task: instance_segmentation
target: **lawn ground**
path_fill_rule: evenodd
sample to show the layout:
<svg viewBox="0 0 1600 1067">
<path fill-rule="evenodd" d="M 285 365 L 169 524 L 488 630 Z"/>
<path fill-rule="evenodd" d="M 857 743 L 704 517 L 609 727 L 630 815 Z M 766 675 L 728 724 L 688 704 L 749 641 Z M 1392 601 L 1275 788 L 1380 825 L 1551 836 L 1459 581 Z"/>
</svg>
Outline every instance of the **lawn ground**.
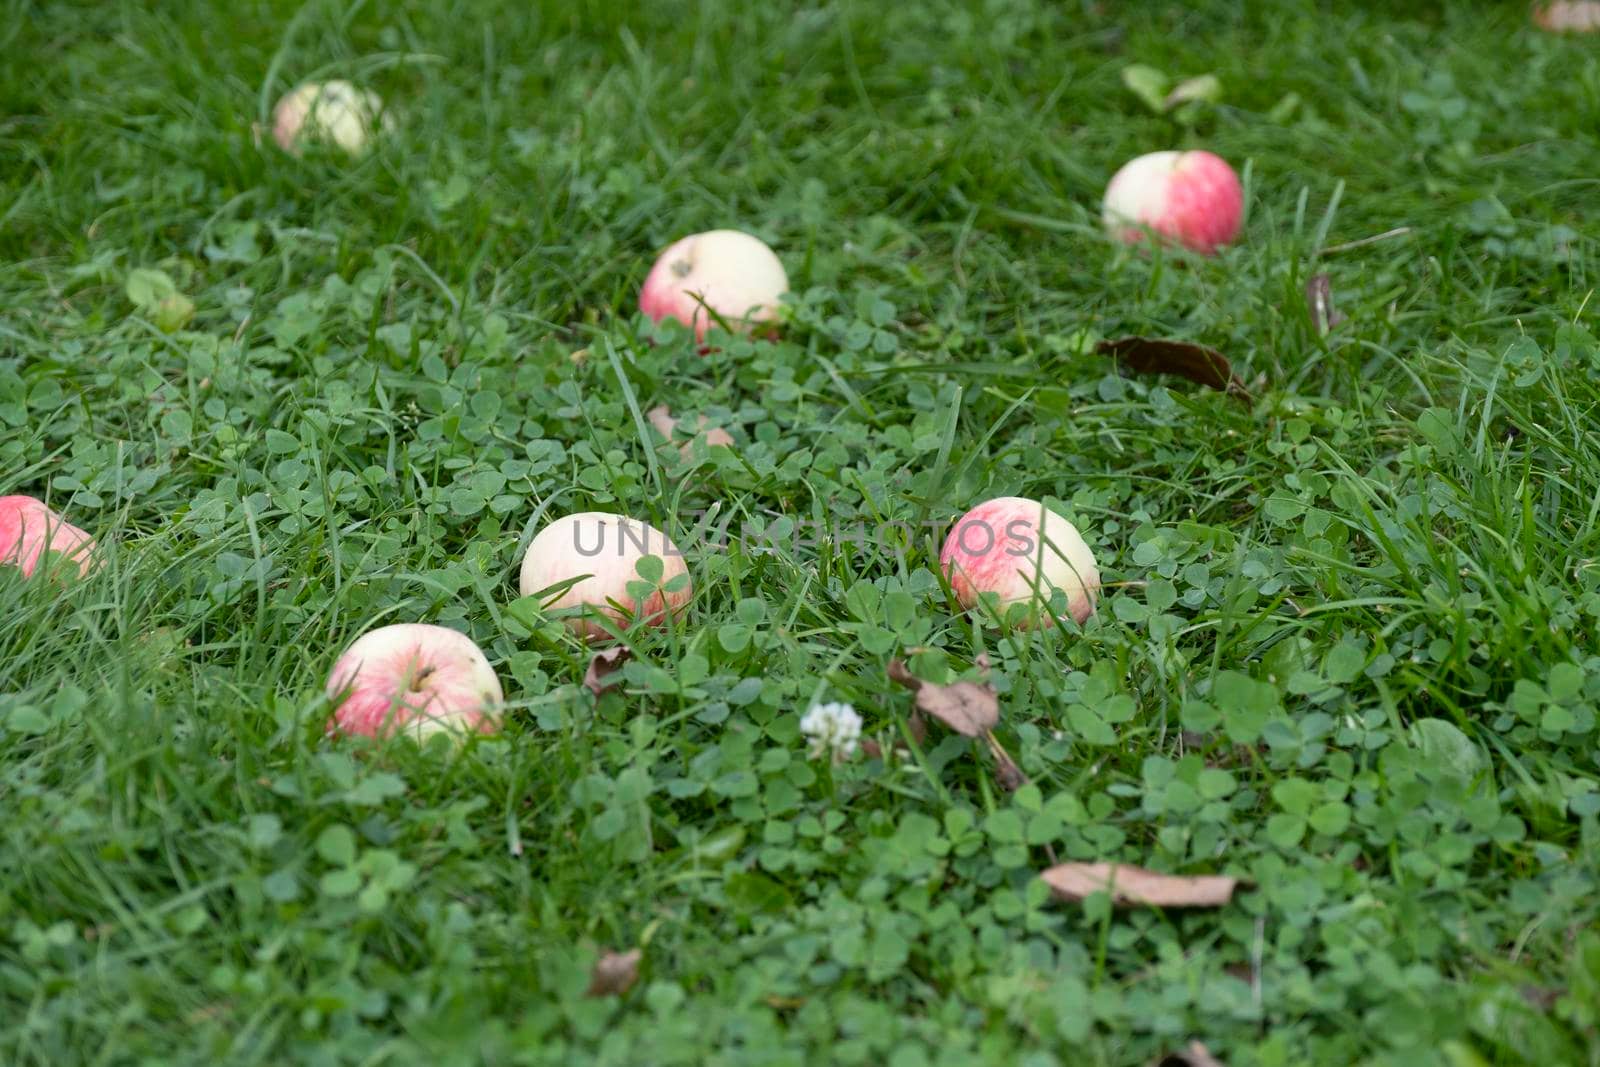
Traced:
<svg viewBox="0 0 1600 1067">
<path fill-rule="evenodd" d="M 0 490 L 43 496 L 103 542 L 104 568 L 82 583 L 0 575 L 0 1061 L 9 1064 L 993 1064 L 1140 1065 L 1200 1040 L 1227 1065 L 1600 1064 L 1600 749 L 1599 306 L 1600 44 L 1533 31 L 1520 3 L 719 3 L 2 2 L 0 61 Z M 629 636 L 635 659 L 602 698 L 582 689 L 586 649 L 516 595 L 520 550 L 547 517 L 581 509 L 618 510 L 661 525 L 686 548 L 696 596 L 676 626 Z M 376 623 L 429 620 L 471 633 L 505 681 L 506 732 L 460 747 L 326 739 L 322 684 L 339 650 Z M 937 577 L 938 521 L 999 494 L 1046 497 L 1086 533 L 1108 583 L 1096 615 L 1073 633 L 1001 630 L 954 610 Z M 711 354 L 636 315 L 636 290 L 658 249 L 683 234 L 727 225 L 757 232 L 783 255 L 796 295 L 780 341 L 723 339 Z M 1245 174 L 1250 210 L 1243 241 L 1213 260 L 1120 251 L 1099 233 L 1098 195 L 1125 158 L 1187 145 L 1215 149 Z M 982 652 L 1001 696 L 1000 739 L 1031 781 L 1008 794 L 981 747 L 935 728 L 905 756 L 810 762 L 797 723 L 813 701 L 848 701 L 887 749 L 906 742 L 910 696 L 885 675 L 897 655 L 925 679 L 972 678 Z M 250 130 L 294 83 L 331 76 L 378 88 L 398 120 L 376 149 L 357 160 L 257 149 Z M 1053 901 L 1037 875 L 1054 857 L 1246 879 L 1228 906 L 1188 912 Z M 1092 344 L 1128 333 L 1193 339 L 1224 351 L 1254 395 L 1250 403 L 1173 378 L 1124 377 Z M 1222 104 L 1163 116 L 1122 85 L 1128 64 L 1221 79 Z M 685 462 L 639 418 L 657 403 L 728 426 L 737 448 Z M 621 996 L 585 997 L 599 954 L 640 948 L 639 980 Z M 786 537 L 795 522 L 873 529 L 895 520 L 915 536 Z M 1323 332 L 1303 291 L 1324 273 L 1343 321 Z"/>
</svg>

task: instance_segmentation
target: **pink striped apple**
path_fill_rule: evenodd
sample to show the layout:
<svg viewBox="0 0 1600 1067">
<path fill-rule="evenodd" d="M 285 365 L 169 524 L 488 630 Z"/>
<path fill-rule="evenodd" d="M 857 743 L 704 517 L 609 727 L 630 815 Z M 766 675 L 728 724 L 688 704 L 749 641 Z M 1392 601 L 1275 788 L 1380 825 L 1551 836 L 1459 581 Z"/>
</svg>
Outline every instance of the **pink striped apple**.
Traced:
<svg viewBox="0 0 1600 1067">
<path fill-rule="evenodd" d="M 719 316 L 735 329 L 749 329 L 752 324 L 771 321 L 777 316 L 783 294 L 788 291 L 788 278 L 781 262 L 773 251 L 758 238 L 737 230 L 716 230 L 684 237 L 667 248 L 660 256 L 645 279 L 640 295 L 640 310 L 656 323 L 672 317 L 693 330 L 698 343 L 702 341 Z"/>
<path fill-rule="evenodd" d="M 1174 240 L 1199 253 L 1210 254 L 1237 238 L 1243 213 L 1243 189 L 1236 174 L 1226 161 L 1207 151 L 1161 151 L 1140 156 L 1122 166 L 1109 183 L 1104 197 L 1103 221 L 1109 233 L 1124 244 L 1138 244 L 1151 232 L 1163 239 Z"/>
<path fill-rule="evenodd" d="M 71 524 L 39 500 L 25 495 L 0 496 L 0 564 L 16 565 L 25 576 L 32 576 L 46 551 L 58 554 L 76 567 L 80 576 L 87 575 L 96 563 L 93 557 L 95 542 L 85 531 Z"/>
<path fill-rule="evenodd" d="M 999 497 L 977 505 L 955 522 L 940 552 L 940 563 L 961 606 L 968 611 L 979 605 L 985 594 L 993 594 L 1002 617 L 1011 604 L 1028 604 L 1027 626 L 1039 621 L 1039 612 L 1058 588 L 1066 597 L 1067 612 L 1080 624 L 1093 612 L 1101 580 L 1092 552 L 1076 528 L 1066 519 L 1045 507 L 1040 501 L 1018 497 Z"/>
<path fill-rule="evenodd" d="M 500 681 L 481 649 L 469 637 L 449 628 L 428 624 L 395 624 L 373 629 L 356 640 L 337 660 L 326 684 L 326 693 L 335 706 L 327 731 L 378 738 L 404 732 L 420 739 L 439 731 L 493 733 L 499 726 L 503 693 Z"/>
<path fill-rule="evenodd" d="M 670 592 L 659 588 L 688 573 L 682 553 L 664 533 L 647 524 L 605 512 L 580 512 L 550 522 L 531 540 L 521 567 L 519 586 L 523 596 L 534 596 L 570 582 L 570 587 L 548 594 L 541 604 L 547 612 L 564 612 L 561 621 L 577 635 L 593 641 L 610 636 L 600 620 L 604 619 L 621 628 L 636 619 L 652 626 L 664 625 L 668 617 L 682 610 L 692 594 L 688 582 Z M 638 562 L 649 555 L 660 558 L 663 572 L 655 588 L 641 601 L 628 591 L 628 583 L 643 581 L 637 571 Z"/>
</svg>

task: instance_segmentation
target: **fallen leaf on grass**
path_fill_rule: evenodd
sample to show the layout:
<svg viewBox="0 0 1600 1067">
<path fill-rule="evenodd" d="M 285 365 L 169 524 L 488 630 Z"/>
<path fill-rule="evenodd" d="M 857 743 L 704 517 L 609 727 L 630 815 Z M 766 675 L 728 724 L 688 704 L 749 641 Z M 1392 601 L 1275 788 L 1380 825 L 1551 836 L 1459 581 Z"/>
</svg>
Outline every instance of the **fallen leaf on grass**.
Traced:
<svg viewBox="0 0 1600 1067">
<path fill-rule="evenodd" d="M 1539 27 L 1552 32 L 1571 32 L 1586 33 L 1600 31 L 1600 3 L 1595 0 L 1557 0 L 1555 2 L 1536 7 L 1533 13 L 1533 20 Z"/>
<path fill-rule="evenodd" d="M 886 666 L 890 679 L 914 692 L 916 710 L 927 714 L 963 736 L 982 739 L 996 760 L 997 767 L 996 780 L 1005 790 L 1014 791 L 1027 782 L 1027 776 L 994 737 L 992 731 L 999 721 L 998 697 L 992 686 L 962 680 L 946 685 L 927 682 L 913 676 L 902 660 L 894 659 Z M 984 670 L 988 669 L 988 659 L 980 657 L 977 664 Z"/>
<path fill-rule="evenodd" d="M 619 953 L 610 951 L 604 952 L 594 966 L 586 995 L 590 997 L 619 996 L 626 992 L 637 980 L 639 967 L 642 957 L 642 949 L 635 948 L 625 952 Z"/>
<path fill-rule="evenodd" d="M 969 737 L 980 738 L 998 724 L 999 712 L 997 695 L 991 686 L 965 681 L 944 685 L 926 682 L 912 675 L 901 660 L 892 660 L 888 666 L 889 678 L 915 692 L 916 708 L 943 723 L 956 732 Z"/>
<path fill-rule="evenodd" d="M 1222 1063 L 1212 1055 L 1204 1044 L 1198 1041 L 1191 1041 L 1185 1050 L 1167 1055 L 1151 1062 L 1150 1067 L 1225 1067 Z"/>
<path fill-rule="evenodd" d="M 1252 398 L 1243 383 L 1232 371 L 1230 362 L 1219 352 L 1206 346 L 1191 342 L 1134 336 L 1102 341 L 1095 346 L 1098 352 L 1113 358 L 1137 374 L 1173 374 L 1205 386 L 1222 391 L 1248 402 Z"/>
<path fill-rule="evenodd" d="M 944 685 L 925 682 L 911 674 L 903 661 L 896 659 L 889 663 L 887 672 L 891 680 L 914 691 L 916 707 L 963 736 L 980 738 L 998 724 L 999 716 L 998 698 L 992 687 L 965 681 Z"/>
<path fill-rule="evenodd" d="M 1174 86 L 1164 72 L 1144 64 L 1132 64 L 1122 70 L 1121 77 L 1125 87 L 1142 101 L 1155 114 L 1165 114 L 1189 105 L 1219 102 L 1222 95 L 1222 83 L 1215 74 L 1206 74 L 1182 80 Z M 1178 119 L 1193 118 L 1192 106 L 1188 112 L 1180 112 Z"/>
<path fill-rule="evenodd" d="M 1083 900 L 1097 892 L 1108 892 L 1114 905 L 1123 906 L 1141 905 L 1165 908 L 1196 907 L 1220 907 L 1229 903 L 1237 885 L 1237 879 L 1223 876 L 1186 876 L 1166 875 L 1127 865 L 1100 863 L 1063 863 L 1046 869 L 1040 876 L 1060 899 L 1074 902 Z"/>
<path fill-rule="evenodd" d="M 1022 787 L 1028 780 L 1026 775 L 1005 750 L 995 745 L 992 750 L 997 762 L 996 777 L 1001 787 L 1009 792 L 1014 792 Z"/>
<path fill-rule="evenodd" d="M 1171 110 L 1184 104 L 1199 101 L 1215 103 L 1221 99 L 1222 87 L 1220 80 L 1214 74 L 1206 74 L 1184 80 L 1174 87 L 1163 99 L 1163 109 Z"/>
<path fill-rule="evenodd" d="M 614 646 L 595 653 L 590 660 L 582 684 L 598 697 L 609 684 L 609 676 L 619 670 L 631 657 L 631 650 L 625 646 Z"/>
<path fill-rule="evenodd" d="M 1518 990 L 1519 994 L 1527 1005 L 1541 1012 L 1546 1013 L 1550 1012 L 1568 991 L 1562 987 L 1551 987 L 1527 985 L 1521 985 Z"/>
<path fill-rule="evenodd" d="M 1124 68 L 1121 73 L 1123 84 L 1153 112 L 1159 114 L 1165 110 L 1165 100 L 1169 84 L 1167 76 L 1159 70 L 1144 64 L 1133 64 Z"/>
<path fill-rule="evenodd" d="M 1312 276 L 1306 283 L 1304 289 L 1312 321 L 1320 335 L 1326 335 L 1336 326 L 1345 320 L 1345 316 L 1334 308 L 1330 277 L 1325 272 Z"/>
</svg>

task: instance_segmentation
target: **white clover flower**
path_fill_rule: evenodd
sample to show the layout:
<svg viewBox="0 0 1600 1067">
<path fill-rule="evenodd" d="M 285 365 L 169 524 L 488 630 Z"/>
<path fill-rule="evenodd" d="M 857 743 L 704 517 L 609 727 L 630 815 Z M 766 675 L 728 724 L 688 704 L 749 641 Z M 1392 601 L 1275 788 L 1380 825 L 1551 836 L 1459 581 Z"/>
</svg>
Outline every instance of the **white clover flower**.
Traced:
<svg viewBox="0 0 1600 1067">
<path fill-rule="evenodd" d="M 837 763 L 854 756 L 861 733 L 862 719 L 850 705 L 836 702 L 812 706 L 801 719 L 800 731 L 809 741 L 808 757 L 815 759 L 829 753 Z"/>
</svg>

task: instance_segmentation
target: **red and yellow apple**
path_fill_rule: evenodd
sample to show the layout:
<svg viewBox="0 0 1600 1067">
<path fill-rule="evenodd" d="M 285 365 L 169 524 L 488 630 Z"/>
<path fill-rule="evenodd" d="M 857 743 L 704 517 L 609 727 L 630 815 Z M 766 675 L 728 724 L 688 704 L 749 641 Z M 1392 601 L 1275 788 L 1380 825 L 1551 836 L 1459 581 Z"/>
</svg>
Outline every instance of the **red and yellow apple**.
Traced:
<svg viewBox="0 0 1600 1067">
<path fill-rule="evenodd" d="M 999 613 L 1004 616 L 1010 604 L 1032 605 L 1026 616 L 1028 624 L 1053 618 L 1043 611 L 1056 589 L 1065 595 L 1067 613 L 1081 624 L 1093 612 L 1101 580 L 1091 549 L 1071 522 L 1045 507 L 1041 501 L 1018 497 L 999 497 L 977 505 L 955 522 L 940 552 L 940 563 L 961 606 L 970 611 L 981 604 L 985 594 L 992 594 Z"/>
<path fill-rule="evenodd" d="M 519 587 L 523 597 L 548 593 L 541 605 L 546 612 L 560 613 L 561 621 L 577 635 L 595 641 L 609 636 L 600 618 L 623 628 L 636 619 L 653 626 L 662 625 L 686 605 L 692 592 L 687 581 L 670 592 L 661 588 L 688 571 L 682 553 L 664 533 L 644 523 L 606 512 L 583 512 L 567 515 L 546 525 L 531 541 L 521 566 Z M 661 558 L 662 576 L 642 601 L 627 590 L 629 583 L 643 581 L 637 571 L 638 562 L 648 556 Z"/>
<path fill-rule="evenodd" d="M 702 341 L 719 317 L 732 328 L 748 330 L 753 324 L 773 321 L 780 307 L 782 295 L 788 291 L 788 279 L 781 261 L 765 243 L 750 234 L 733 230 L 716 230 L 684 237 L 667 248 L 660 256 L 645 279 L 640 295 L 640 310 L 656 323 L 671 317 L 694 331 L 697 343 Z"/>
<path fill-rule="evenodd" d="M 1164 240 L 1173 240 L 1196 252 L 1210 254 L 1237 238 L 1243 214 L 1243 188 L 1230 164 L 1208 151 L 1162 151 L 1142 155 L 1124 165 L 1114 176 L 1106 189 L 1102 219 L 1109 233 L 1124 244 L 1139 244 L 1151 233 Z"/>
<path fill-rule="evenodd" d="M 47 552 L 58 554 L 75 566 L 80 576 L 88 574 L 95 563 L 93 556 L 95 541 L 85 531 L 71 524 L 39 500 L 25 495 L 0 496 L 0 563 L 18 567 L 25 576 L 32 576 L 41 563 L 41 557 Z"/>
<path fill-rule="evenodd" d="M 679 446 L 680 455 L 685 459 L 690 459 L 694 456 L 696 448 L 702 445 L 708 449 L 715 446 L 734 447 L 734 438 L 722 427 L 707 427 L 708 419 L 703 415 L 696 415 L 693 420 L 692 436 Z M 673 416 L 665 405 L 659 405 L 646 412 L 646 416 L 651 425 L 670 442 L 675 439 L 681 420 Z"/>
<path fill-rule="evenodd" d="M 378 738 L 405 732 L 420 739 L 438 731 L 493 733 L 499 726 L 503 693 L 500 681 L 481 649 L 467 636 L 449 628 L 428 624 L 395 624 L 373 629 L 358 639 L 337 659 L 326 685 L 326 693 L 335 706 L 327 731 Z"/>
</svg>

